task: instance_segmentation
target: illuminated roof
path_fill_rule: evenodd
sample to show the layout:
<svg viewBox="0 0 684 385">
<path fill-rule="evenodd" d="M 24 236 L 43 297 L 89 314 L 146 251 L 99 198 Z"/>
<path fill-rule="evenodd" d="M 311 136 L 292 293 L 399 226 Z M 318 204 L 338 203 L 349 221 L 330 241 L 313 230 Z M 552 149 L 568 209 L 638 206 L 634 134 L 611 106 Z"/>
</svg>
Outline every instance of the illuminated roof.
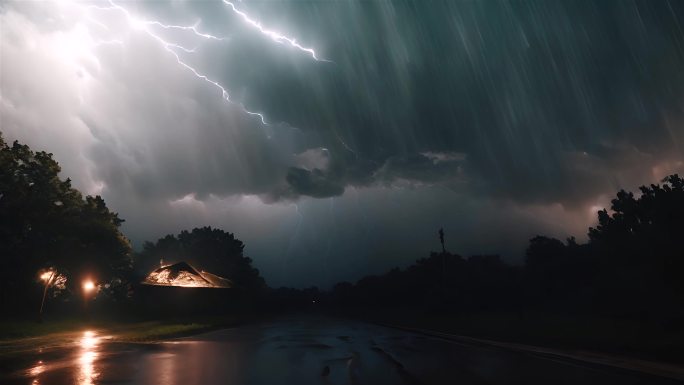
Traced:
<svg viewBox="0 0 684 385">
<path fill-rule="evenodd" d="M 148 275 L 142 283 L 146 285 L 161 286 L 186 287 L 211 288 L 229 288 L 233 287 L 233 283 L 229 280 L 204 271 L 199 271 L 186 262 L 180 262 L 175 264 L 164 266 L 155 270 Z"/>
</svg>

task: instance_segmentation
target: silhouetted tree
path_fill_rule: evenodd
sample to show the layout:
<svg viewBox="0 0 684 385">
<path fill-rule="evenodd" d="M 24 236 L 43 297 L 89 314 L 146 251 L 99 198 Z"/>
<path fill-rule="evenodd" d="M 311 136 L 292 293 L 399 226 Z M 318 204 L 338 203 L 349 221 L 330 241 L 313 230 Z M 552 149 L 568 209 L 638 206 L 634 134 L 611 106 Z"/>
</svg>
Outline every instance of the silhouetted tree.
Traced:
<svg viewBox="0 0 684 385">
<path fill-rule="evenodd" d="M 69 179 L 61 180 L 59 174 L 61 170 L 59 164 L 47 152 L 33 152 L 30 148 L 15 141 L 10 147 L 0 135 L 0 291 L 3 304 L 10 304 L 15 308 L 26 308 L 34 305 L 33 297 L 40 286 L 36 284 L 38 271 L 45 268 L 56 269 L 67 278 L 67 288 L 72 292 L 80 289 L 81 279 L 88 276 L 107 286 L 107 293 L 125 293 L 124 282 L 130 270 L 130 244 L 118 229 L 123 220 L 107 208 L 103 199 L 99 196 L 83 198 L 79 191 L 73 188 Z"/>
<path fill-rule="evenodd" d="M 252 290 L 265 288 L 265 281 L 260 275 L 258 270 L 252 266 L 252 260 L 243 255 L 244 244 L 231 233 L 209 227 L 196 228 L 191 231 L 182 231 L 177 236 L 168 235 L 159 239 L 156 243 L 146 242 L 141 253 L 136 256 L 136 266 L 147 273 L 158 266 L 159 261 L 163 258 L 166 263 L 172 263 L 186 261 L 192 264 L 197 268 L 230 279 L 239 287 Z"/>
<path fill-rule="evenodd" d="M 540 306 L 557 310 L 568 310 L 591 306 L 586 302 L 586 287 L 592 283 L 588 282 L 593 270 L 592 261 L 586 258 L 586 254 L 573 238 L 569 238 L 566 245 L 558 239 L 538 236 L 530 240 L 526 253 L 524 276 L 524 282 L 526 289 L 526 300 L 528 305 Z"/>
<path fill-rule="evenodd" d="M 497 256 L 473 256 L 468 259 L 443 251 L 418 260 L 406 269 L 392 269 L 387 274 L 364 277 L 355 284 L 341 283 L 333 288 L 328 299 L 338 305 L 375 309 L 396 306 L 453 311 L 525 310 L 563 312 L 588 312 L 639 318 L 658 322 L 677 319 L 682 316 L 684 301 L 684 217 L 684 180 L 676 174 L 663 179 L 663 184 L 640 187 L 641 195 L 620 191 L 612 202 L 611 211 L 603 210 L 598 213 L 598 226 L 589 229 L 589 242 L 581 245 L 572 236 L 565 243 L 557 239 L 541 236 L 532 238 L 527 249 L 525 264 L 520 267 L 508 266 Z"/>
<path fill-rule="evenodd" d="M 594 255 L 600 262 L 600 271 L 601 279 L 597 282 L 607 301 L 616 307 L 644 313 L 681 311 L 684 298 L 684 281 L 681 277 L 684 272 L 684 180 L 675 174 L 663 179 L 663 185 L 654 184 L 640 187 L 641 195 L 636 198 L 632 192 L 620 191 L 611 203 L 611 214 L 605 209 L 598 213 L 598 226 L 589 230 L 590 245 Z"/>
</svg>

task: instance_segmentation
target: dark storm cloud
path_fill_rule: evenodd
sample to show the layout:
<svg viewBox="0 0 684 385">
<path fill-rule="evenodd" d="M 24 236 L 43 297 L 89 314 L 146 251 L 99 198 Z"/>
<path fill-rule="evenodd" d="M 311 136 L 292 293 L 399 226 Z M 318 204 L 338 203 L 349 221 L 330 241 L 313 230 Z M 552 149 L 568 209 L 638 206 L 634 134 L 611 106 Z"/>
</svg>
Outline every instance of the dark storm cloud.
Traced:
<svg viewBox="0 0 684 385">
<path fill-rule="evenodd" d="M 425 153 L 421 154 L 413 154 L 405 156 L 394 156 L 387 158 L 385 163 L 374 175 L 375 179 L 386 183 L 390 183 L 397 180 L 401 180 L 409 182 L 429 183 L 448 182 L 463 177 L 462 172 L 463 157 L 456 154 L 430 153 Z"/>
<path fill-rule="evenodd" d="M 392 185 L 395 181 L 450 185 L 456 180 L 472 193 L 529 203 L 585 204 L 604 192 L 653 179 L 649 171 L 660 164 L 682 161 L 684 133 L 679 119 L 684 115 L 684 38 L 681 31 L 683 7 L 680 2 L 654 1 L 620 2 L 564 2 L 556 1 L 506 2 L 311 2 L 283 1 L 240 4 L 241 8 L 274 29 L 294 31 L 329 62 L 316 62 L 307 54 L 272 41 L 230 13 L 221 2 L 138 3 L 131 11 L 142 16 L 182 24 L 201 20 L 201 30 L 227 38 L 222 42 L 197 45 L 194 54 L 180 53 L 182 59 L 224 85 L 248 109 L 264 113 L 270 127 L 241 112 L 239 106 L 226 106 L 212 88 L 176 65 L 154 40 L 129 37 L 119 49 L 99 52 L 101 91 L 91 94 L 90 104 L 99 108 L 81 108 L 74 111 L 95 142 L 87 151 L 96 173 L 110 189 L 127 185 L 148 199 L 214 195 L 257 194 L 270 202 L 307 196 L 318 198 L 341 195 L 348 186 Z M 301 166 L 301 155 L 325 147 L 326 167 Z M 460 153 L 465 159 L 437 163 L 425 153 Z M 161 29 L 162 36 L 188 40 L 190 35 Z M 106 15 L 115 22 L 124 23 L 123 15 Z M 32 11 L 45 21 L 49 19 L 33 6 Z"/>
<path fill-rule="evenodd" d="M 354 177 L 337 171 L 338 183 L 365 185 L 380 175 L 385 182 L 388 174 L 378 171 L 388 164 L 393 168 L 402 168 L 402 159 L 420 160 L 420 153 L 427 151 L 456 151 L 469 155 L 464 171 L 482 192 L 491 191 L 522 201 L 582 203 L 600 191 L 626 185 L 648 176 L 643 171 L 662 161 L 682 159 L 683 128 L 666 128 L 667 115 L 681 115 L 684 100 L 683 5 L 679 2 L 655 1 L 619 2 L 417 2 L 395 1 L 391 2 L 300 3 L 281 2 L 250 6 L 250 10 L 267 18 L 284 13 L 306 27 L 332 64 L 311 63 L 299 58 L 288 64 L 272 56 L 271 49 L 254 53 L 269 57 L 262 62 L 266 69 L 232 82 L 249 88 L 246 103 L 268 111 L 272 119 L 287 121 L 305 130 L 320 131 L 332 153 L 333 167 L 354 170 Z M 252 60 L 237 61 L 238 73 L 247 73 Z M 615 148 L 626 157 L 624 164 L 605 152 Z M 431 176 L 441 173 L 442 164 L 420 170 Z M 647 165 L 630 162 L 638 153 Z M 579 154 L 588 156 L 592 163 L 589 167 Z M 615 183 L 595 183 L 612 178 Z M 357 168 L 361 158 L 367 167 Z M 414 165 L 404 162 L 409 173 Z M 330 189 L 331 196 L 340 189 Z"/>
<path fill-rule="evenodd" d="M 147 25 L 155 33 L 194 51 L 177 50 L 179 59 L 226 87 L 234 104 L 226 103 L 220 90 L 179 64 L 163 45 L 117 11 L 88 8 L 80 2 L 5 2 L 0 5 L 0 128 L 5 136 L 54 153 L 66 177 L 87 194 L 100 194 L 126 220 L 123 230 L 136 244 L 191 227 L 213 225 L 236 233 L 271 284 L 328 284 L 415 260 L 437 245 L 435 229 L 445 227 L 450 248 L 465 253 L 502 253 L 512 258 L 521 255 L 527 239 L 536 234 L 581 237 L 616 190 L 653 182 L 670 173 L 684 171 L 684 3 L 677 1 L 288 1 L 240 2 L 235 4 L 267 27 L 287 34 L 331 62 L 313 61 L 310 55 L 264 36 L 218 1 L 120 1 L 135 17 L 191 26 L 226 39 L 205 40 L 183 30 Z M 268 125 L 243 110 L 263 113 Z"/>
<path fill-rule="evenodd" d="M 327 177 L 324 172 L 319 169 L 314 169 L 310 171 L 302 168 L 293 167 L 288 170 L 286 178 L 287 181 L 295 193 L 318 198 L 341 195 L 344 191 L 344 187 Z"/>
</svg>

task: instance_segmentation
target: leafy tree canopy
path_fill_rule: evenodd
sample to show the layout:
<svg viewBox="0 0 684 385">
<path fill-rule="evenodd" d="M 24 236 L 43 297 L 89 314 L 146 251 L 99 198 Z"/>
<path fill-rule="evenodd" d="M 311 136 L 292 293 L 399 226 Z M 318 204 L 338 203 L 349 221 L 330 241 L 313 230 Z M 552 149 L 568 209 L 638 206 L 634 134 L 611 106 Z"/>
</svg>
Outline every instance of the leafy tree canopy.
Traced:
<svg viewBox="0 0 684 385">
<path fill-rule="evenodd" d="M 26 145 L 15 142 L 11 145 L 5 142 L 0 132 L 0 290 L 4 303 L 26 303 L 24 296 L 33 295 L 39 269 L 54 268 L 67 277 L 67 287 L 73 290 L 79 285 L 82 278 L 88 276 L 100 283 L 109 283 L 113 280 L 119 281 L 126 276 L 131 267 L 131 248 L 129 242 L 119 230 L 122 221 L 116 213 L 110 211 L 101 197 L 83 196 L 79 191 L 71 187 L 70 179 L 62 180 L 59 176 L 61 169 L 50 153 L 33 151 Z"/>
<path fill-rule="evenodd" d="M 232 280 L 239 288 L 260 289 L 265 287 L 265 283 L 258 270 L 252 267 L 252 260 L 243 255 L 244 243 L 238 239 L 231 233 L 209 227 L 202 227 L 188 231 L 184 230 L 178 235 L 167 235 L 159 239 L 156 243 L 146 242 L 143 247 L 143 251 L 136 256 L 136 267 L 147 272 L 159 266 L 159 262 L 172 263 L 186 261 L 192 264 L 197 268 Z"/>
<path fill-rule="evenodd" d="M 622 250 L 632 255 L 636 252 L 643 253 L 642 247 L 677 250 L 671 246 L 681 245 L 684 240 L 681 236 L 684 232 L 684 179 L 675 174 L 663 179 L 664 185 L 653 185 L 640 187 L 641 195 L 636 199 L 633 193 L 621 190 L 611 204 L 612 216 L 605 209 L 598 212 L 599 225 L 595 228 L 590 228 L 589 235 L 592 243 L 607 245 L 623 245 Z M 644 240 L 654 241 L 654 244 L 646 245 Z M 640 247 L 635 251 L 634 246 Z"/>
</svg>

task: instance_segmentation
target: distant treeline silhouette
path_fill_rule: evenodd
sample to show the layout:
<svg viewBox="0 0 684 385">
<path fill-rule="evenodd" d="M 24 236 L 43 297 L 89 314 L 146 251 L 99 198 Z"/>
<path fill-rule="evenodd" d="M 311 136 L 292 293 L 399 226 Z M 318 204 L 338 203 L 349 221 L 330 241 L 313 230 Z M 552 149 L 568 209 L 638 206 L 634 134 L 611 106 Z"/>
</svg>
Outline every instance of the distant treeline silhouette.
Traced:
<svg viewBox="0 0 684 385">
<path fill-rule="evenodd" d="M 675 173 L 659 183 L 641 187 L 639 195 L 624 191 L 618 192 L 609 210 L 598 211 L 598 226 L 589 229 L 588 242 L 580 244 L 572 237 L 566 241 L 540 236 L 530 240 L 524 265 L 509 265 L 496 255 L 478 255 L 467 258 L 445 251 L 441 233 L 442 249 L 404 269 L 395 268 L 382 275 L 365 277 L 354 284 L 342 281 L 325 293 L 313 288 L 301 290 L 286 288 L 265 290 L 265 282 L 243 251 L 244 244 L 231 233 L 207 227 L 166 236 L 153 243 L 146 243 L 142 252 L 134 254 L 127 239 L 120 231 L 122 219 L 108 208 L 102 197 L 84 196 L 70 185 L 70 179 L 60 180 L 60 166 L 47 152 L 36 152 L 17 142 L 7 144 L 0 133 L 0 298 L 2 306 L 15 314 L 37 311 L 45 283 L 39 278 L 42 271 L 54 271 L 65 278 L 64 284 L 49 286 L 48 304 L 61 299 L 63 309 L 80 306 L 80 286 L 83 278 L 88 277 L 100 285 L 95 301 L 113 312 L 112 302 L 125 306 L 135 295 L 135 285 L 164 257 L 173 261 L 188 260 L 232 280 L 246 295 L 248 302 L 265 304 L 268 309 L 295 309 L 313 306 L 339 310 L 397 308 L 446 312 L 506 311 L 510 312 L 539 311 L 626 317 L 675 324 L 684 318 L 684 180 Z"/>
<path fill-rule="evenodd" d="M 477 255 L 467 258 L 447 252 L 434 252 L 404 269 L 395 268 L 382 275 L 367 276 L 354 284 L 347 282 L 338 283 L 330 291 L 322 293 L 313 288 L 300 291 L 289 289 L 276 290 L 275 295 L 281 301 L 303 302 L 315 296 L 325 306 L 337 308 L 378 309 L 385 307 L 423 309 L 429 311 L 464 312 L 497 311 L 537 311 L 567 313 L 580 313 L 633 318 L 646 321 L 676 320 L 682 317 L 684 295 L 684 180 L 676 174 L 663 179 L 662 184 L 641 187 L 638 198 L 632 192 L 620 191 L 612 202 L 610 211 L 604 209 L 598 212 L 598 225 L 589 229 L 589 241 L 581 244 L 571 237 L 566 242 L 543 236 L 531 238 L 523 266 L 506 264 L 498 255 Z"/>
</svg>

